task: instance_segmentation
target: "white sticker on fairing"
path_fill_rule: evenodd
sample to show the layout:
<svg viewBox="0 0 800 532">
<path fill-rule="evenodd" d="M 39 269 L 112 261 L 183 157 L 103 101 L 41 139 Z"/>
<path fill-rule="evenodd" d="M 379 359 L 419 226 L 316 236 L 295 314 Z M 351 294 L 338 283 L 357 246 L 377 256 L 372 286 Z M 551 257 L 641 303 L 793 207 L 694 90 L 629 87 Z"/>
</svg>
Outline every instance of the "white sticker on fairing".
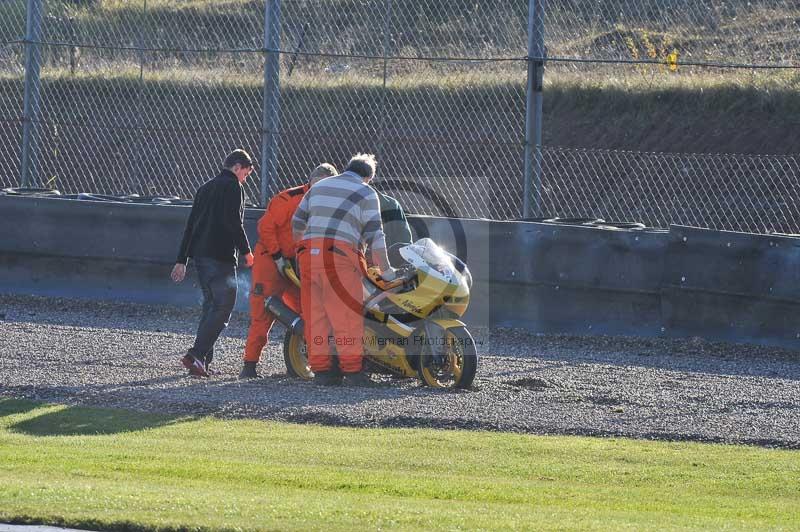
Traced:
<svg viewBox="0 0 800 532">
<path fill-rule="evenodd" d="M 310 254 L 313 255 L 319 255 L 320 253 L 320 249 L 318 248 L 313 248 L 310 250 Z"/>
</svg>

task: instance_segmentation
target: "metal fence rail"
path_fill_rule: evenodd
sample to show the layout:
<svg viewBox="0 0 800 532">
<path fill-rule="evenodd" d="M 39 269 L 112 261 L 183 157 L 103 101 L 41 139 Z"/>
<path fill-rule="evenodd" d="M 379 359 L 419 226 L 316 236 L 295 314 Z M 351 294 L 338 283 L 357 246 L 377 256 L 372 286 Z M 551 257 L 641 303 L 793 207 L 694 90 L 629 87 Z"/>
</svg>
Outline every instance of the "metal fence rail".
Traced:
<svg viewBox="0 0 800 532">
<path fill-rule="evenodd" d="M 633 91 L 669 80 L 670 86 L 691 88 L 706 74 L 757 85 L 756 72 L 774 72 L 769 87 L 796 90 L 800 50 L 800 6 L 793 0 L 728 0 L 615 0 L 600 3 L 588 0 L 264 0 L 0 0 L 0 186 L 53 187 L 65 192 L 190 196 L 232 147 L 246 147 L 259 162 L 259 174 L 246 184 L 249 202 L 259 204 L 276 191 L 299 182 L 320 161 L 342 165 L 353 152 L 368 151 L 379 155 L 378 187 L 393 193 L 410 212 L 505 219 L 527 216 L 593 216 L 662 226 L 673 223 L 756 232 L 798 232 L 798 158 L 784 155 L 671 154 L 669 144 L 645 147 L 633 139 L 620 150 L 603 150 L 601 142 L 569 148 L 542 142 L 559 116 L 540 112 L 550 84 L 614 80 Z"/>
</svg>

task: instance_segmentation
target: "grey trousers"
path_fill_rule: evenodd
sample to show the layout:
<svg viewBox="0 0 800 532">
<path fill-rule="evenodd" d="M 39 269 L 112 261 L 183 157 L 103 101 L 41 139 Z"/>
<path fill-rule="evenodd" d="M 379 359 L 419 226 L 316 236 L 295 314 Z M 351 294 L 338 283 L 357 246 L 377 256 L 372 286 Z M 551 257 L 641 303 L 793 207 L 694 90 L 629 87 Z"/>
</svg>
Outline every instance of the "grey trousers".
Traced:
<svg viewBox="0 0 800 532">
<path fill-rule="evenodd" d="M 197 272 L 199 283 L 203 293 L 203 302 L 201 316 L 194 345 L 189 351 L 190 355 L 208 364 L 213 360 L 214 344 L 229 322 L 231 314 L 235 304 L 237 293 L 237 286 L 236 265 L 207 257 L 196 257 L 194 261 Z"/>
</svg>

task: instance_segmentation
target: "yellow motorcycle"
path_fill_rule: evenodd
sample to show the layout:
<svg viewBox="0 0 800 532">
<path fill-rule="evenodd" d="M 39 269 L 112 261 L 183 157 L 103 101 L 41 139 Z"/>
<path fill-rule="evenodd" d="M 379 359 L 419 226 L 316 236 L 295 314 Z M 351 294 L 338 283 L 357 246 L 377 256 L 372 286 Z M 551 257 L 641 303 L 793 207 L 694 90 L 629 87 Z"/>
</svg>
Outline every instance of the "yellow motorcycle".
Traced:
<svg viewBox="0 0 800 532">
<path fill-rule="evenodd" d="M 468 308 L 472 280 L 469 270 L 461 260 L 444 250 L 427 237 L 412 244 L 400 245 L 392 252 L 398 252 L 406 264 L 399 268 L 397 278 L 389 282 L 381 280 L 377 268 L 369 268 L 364 283 L 364 307 L 365 325 L 363 341 L 364 355 L 367 361 L 383 371 L 401 377 L 416 377 L 429 386 L 441 388 L 467 388 L 471 386 L 477 369 L 478 359 L 474 342 L 464 323 L 459 319 Z M 275 296 L 266 299 L 265 306 L 287 329 L 283 345 L 284 357 L 288 374 L 294 377 L 307 380 L 314 377 L 308 365 L 302 318 Z M 299 287 L 300 281 L 293 267 L 288 264 L 283 271 L 287 278 Z"/>
</svg>

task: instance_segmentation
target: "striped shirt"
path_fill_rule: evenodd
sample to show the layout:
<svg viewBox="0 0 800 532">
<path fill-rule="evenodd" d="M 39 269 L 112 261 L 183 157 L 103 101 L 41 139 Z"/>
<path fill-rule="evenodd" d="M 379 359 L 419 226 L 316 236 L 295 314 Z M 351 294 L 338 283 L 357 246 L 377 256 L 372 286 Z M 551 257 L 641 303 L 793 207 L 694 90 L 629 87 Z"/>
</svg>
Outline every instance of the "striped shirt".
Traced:
<svg viewBox="0 0 800 532">
<path fill-rule="evenodd" d="M 357 248 L 368 246 L 375 252 L 382 252 L 385 256 L 385 238 L 380 215 L 379 199 L 375 190 L 363 182 L 363 178 L 352 172 L 347 171 L 342 174 L 324 179 L 314 184 L 305 195 L 298 207 L 292 220 L 292 228 L 295 235 L 302 235 L 303 240 L 315 238 L 330 238 L 350 243 Z"/>
</svg>

